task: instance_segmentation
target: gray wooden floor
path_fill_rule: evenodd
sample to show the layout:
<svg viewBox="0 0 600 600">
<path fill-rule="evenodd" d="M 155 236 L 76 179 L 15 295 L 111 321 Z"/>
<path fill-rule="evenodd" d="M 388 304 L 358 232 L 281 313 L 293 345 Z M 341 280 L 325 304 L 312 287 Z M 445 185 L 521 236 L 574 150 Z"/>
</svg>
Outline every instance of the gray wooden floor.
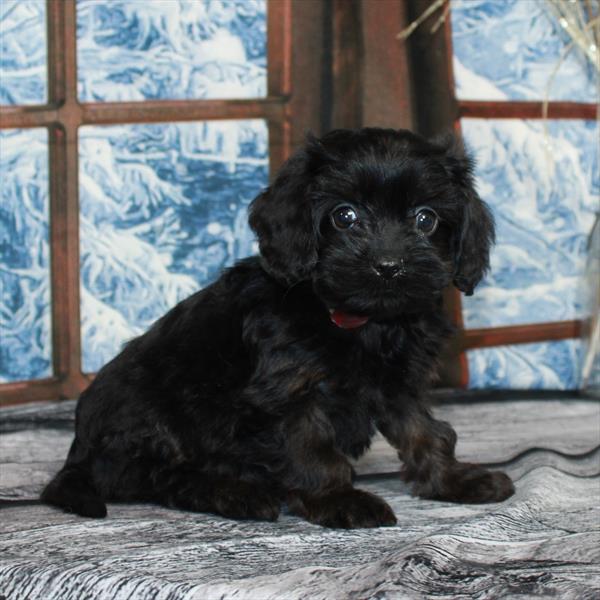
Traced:
<svg viewBox="0 0 600 600">
<path fill-rule="evenodd" d="M 106 520 L 87 520 L 34 503 L 42 486 L 61 465 L 72 437 L 74 403 L 69 402 L 0 409 L 0 594 L 11 600 L 132 599 L 248 599 L 443 598 L 554 597 L 580 599 L 600 597 L 600 402 L 589 400 L 565 399 L 521 400 L 439 405 L 435 413 L 455 426 L 459 435 L 458 454 L 463 460 L 483 462 L 508 471 L 516 481 L 517 494 L 502 505 L 468 506 L 414 499 L 398 477 L 399 462 L 383 440 L 377 440 L 370 454 L 358 463 L 359 487 L 378 493 L 389 502 L 399 519 L 396 527 L 373 530 L 331 531 L 284 514 L 277 523 L 235 522 L 212 516 L 170 510 L 148 505 L 110 505 Z"/>
</svg>

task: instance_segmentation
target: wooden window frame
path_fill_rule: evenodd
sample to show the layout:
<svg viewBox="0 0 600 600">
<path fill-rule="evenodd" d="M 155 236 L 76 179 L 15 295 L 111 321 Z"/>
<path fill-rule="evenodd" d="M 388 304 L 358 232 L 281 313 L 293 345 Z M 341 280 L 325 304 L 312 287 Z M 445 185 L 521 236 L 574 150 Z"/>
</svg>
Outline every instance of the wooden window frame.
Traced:
<svg viewBox="0 0 600 600">
<path fill-rule="evenodd" d="M 78 130 L 80 126 L 215 120 L 219 119 L 265 119 L 268 127 L 270 172 L 274 173 L 290 153 L 292 145 L 292 114 L 300 113 L 308 124 L 314 105 L 300 93 L 292 98 L 291 60 L 292 54 L 292 0 L 267 0 L 267 97 L 258 99 L 237 100 L 154 100 L 131 102 L 80 103 L 77 95 L 76 0 L 46 0 L 48 97 L 45 105 L 0 106 L 0 129 L 44 127 L 49 131 L 49 224 L 52 340 L 52 376 L 44 379 L 12 382 L 0 385 L 0 405 L 24 403 L 43 400 L 75 398 L 86 388 L 93 376 L 81 370 L 79 219 L 79 163 Z M 319 7 L 309 6 L 303 9 L 297 6 L 298 19 L 306 21 L 315 17 Z M 315 64 L 308 62 L 298 73 L 310 83 L 310 70 Z"/>
</svg>

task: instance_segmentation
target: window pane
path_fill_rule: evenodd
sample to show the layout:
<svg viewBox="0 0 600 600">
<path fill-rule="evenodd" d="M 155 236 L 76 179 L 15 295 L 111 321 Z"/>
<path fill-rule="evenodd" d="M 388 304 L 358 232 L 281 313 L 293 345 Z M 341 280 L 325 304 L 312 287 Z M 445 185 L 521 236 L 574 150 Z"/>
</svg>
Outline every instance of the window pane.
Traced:
<svg viewBox="0 0 600 600">
<path fill-rule="evenodd" d="M 497 228 L 497 243 L 491 255 L 491 271 L 472 297 L 463 298 L 464 321 L 467 328 L 494 326 L 575 319 L 583 316 L 581 288 L 587 252 L 587 238 L 592 228 L 600 190 L 598 125 L 591 121 L 547 121 L 548 134 L 541 121 L 464 119 L 462 125 L 465 140 L 477 159 L 476 173 L 479 192 L 493 209 Z"/>
<path fill-rule="evenodd" d="M 452 41 L 454 54 L 454 72 L 458 98 L 480 100 L 543 100 L 549 92 L 550 100 L 565 100 L 587 102 L 596 102 L 597 75 L 593 65 L 582 50 L 575 48 L 566 55 L 564 61 L 559 65 L 564 50 L 571 42 L 569 35 L 562 29 L 550 10 L 548 0 L 451 0 Z M 595 6 L 596 16 L 598 3 L 588 2 L 588 8 Z M 558 66 L 553 82 L 550 77 Z"/>
<path fill-rule="evenodd" d="M 266 96 L 266 0 L 155 0 L 143 2 L 136 0 L 112 0 L 108 2 L 93 0 L 77 0 L 78 73 L 79 97 L 81 101 L 140 101 L 146 99 L 207 99 L 256 98 Z"/>
<path fill-rule="evenodd" d="M 266 122 L 260 120 L 216 121 L 152 125 L 88 126 L 80 128 L 80 217 L 82 356 L 84 372 L 96 371 L 118 352 L 124 342 L 143 332 L 159 317 L 178 302 L 215 279 L 224 267 L 233 264 L 236 259 L 256 253 L 255 242 L 247 224 L 247 205 L 268 182 Z"/>
<path fill-rule="evenodd" d="M 528 344 L 471 350 L 467 352 L 469 367 L 469 387 L 475 389 L 491 388 L 500 389 L 539 389 L 570 390 L 579 388 L 579 376 L 581 364 L 581 340 L 568 340 L 566 341 Z"/>
<path fill-rule="evenodd" d="M 1 0 L 0 5 L 0 104 L 19 105 L 45 104 L 47 100 L 47 78 L 46 9 L 46 0 Z"/>
<path fill-rule="evenodd" d="M 48 134 L 46 129 L 10 129 L 0 131 L 0 190 L 0 333 L 2 340 L 0 347 L 0 382 L 34 379 L 51 376 L 51 332 L 48 197 Z"/>
</svg>

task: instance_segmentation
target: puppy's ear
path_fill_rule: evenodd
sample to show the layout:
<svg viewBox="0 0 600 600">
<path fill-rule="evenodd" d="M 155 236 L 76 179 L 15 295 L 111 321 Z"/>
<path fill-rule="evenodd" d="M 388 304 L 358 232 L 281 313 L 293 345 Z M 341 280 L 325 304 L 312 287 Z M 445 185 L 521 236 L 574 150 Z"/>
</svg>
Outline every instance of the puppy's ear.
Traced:
<svg viewBox="0 0 600 600">
<path fill-rule="evenodd" d="M 476 192 L 473 178 L 474 160 L 466 153 L 462 140 L 452 135 L 436 142 L 444 147 L 444 164 L 458 193 L 458 200 L 462 208 L 462 223 L 453 239 L 455 262 L 454 285 L 467 295 L 472 295 L 474 289 L 483 277 L 489 268 L 489 259 L 490 249 L 495 240 L 495 231 L 494 220 L 489 208 Z"/>
<path fill-rule="evenodd" d="M 308 195 L 311 178 L 309 166 L 311 159 L 310 147 L 319 143 L 316 139 L 309 137 L 307 145 L 290 157 L 281 169 L 272 185 L 266 189 L 251 203 L 249 222 L 258 239 L 263 265 L 270 274 L 289 285 L 302 280 L 308 279 L 317 262 L 317 233 L 313 224 L 313 217 Z"/>
</svg>

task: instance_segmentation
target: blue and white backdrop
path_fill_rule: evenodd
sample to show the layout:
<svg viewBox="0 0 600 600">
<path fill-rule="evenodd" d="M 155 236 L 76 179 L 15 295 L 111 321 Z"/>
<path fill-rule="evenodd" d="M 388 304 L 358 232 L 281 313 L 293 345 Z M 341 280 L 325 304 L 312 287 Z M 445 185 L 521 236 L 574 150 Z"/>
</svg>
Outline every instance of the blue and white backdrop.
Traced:
<svg viewBox="0 0 600 600">
<path fill-rule="evenodd" d="M 257 250 L 246 223 L 247 205 L 268 180 L 268 136 L 264 120 L 81 127 L 80 132 L 80 222 L 82 357 L 84 371 L 93 372 L 114 355 L 125 341 L 136 335 L 179 300 L 213 280 L 223 267 Z M 478 189 L 494 210 L 498 226 L 498 243 L 492 258 L 493 271 L 473 297 L 464 301 L 464 317 L 467 328 L 576 318 L 582 316 L 579 288 L 585 257 L 586 239 L 599 203 L 598 134 L 596 122 L 574 121 L 471 120 L 462 121 L 464 137 L 478 159 Z M 77 0 L 79 101 L 140 101 L 150 99 L 257 98 L 266 94 L 266 0 Z M 0 130 L 0 285 L 0 382 L 38 378 L 51 375 L 50 296 L 48 226 L 48 137 L 45 129 Z M 463 99 L 542 99 L 566 41 L 544 8 L 544 0 L 452 0 L 455 84 Z M 0 104 L 43 104 L 46 100 L 45 0 L 1 0 L 0 5 Z M 578 386 L 580 344 L 572 341 L 469 351 L 471 387 L 573 388 Z M 571 52 L 558 71 L 549 92 L 550 99 L 594 102 L 597 80 L 583 57 Z"/>
</svg>

